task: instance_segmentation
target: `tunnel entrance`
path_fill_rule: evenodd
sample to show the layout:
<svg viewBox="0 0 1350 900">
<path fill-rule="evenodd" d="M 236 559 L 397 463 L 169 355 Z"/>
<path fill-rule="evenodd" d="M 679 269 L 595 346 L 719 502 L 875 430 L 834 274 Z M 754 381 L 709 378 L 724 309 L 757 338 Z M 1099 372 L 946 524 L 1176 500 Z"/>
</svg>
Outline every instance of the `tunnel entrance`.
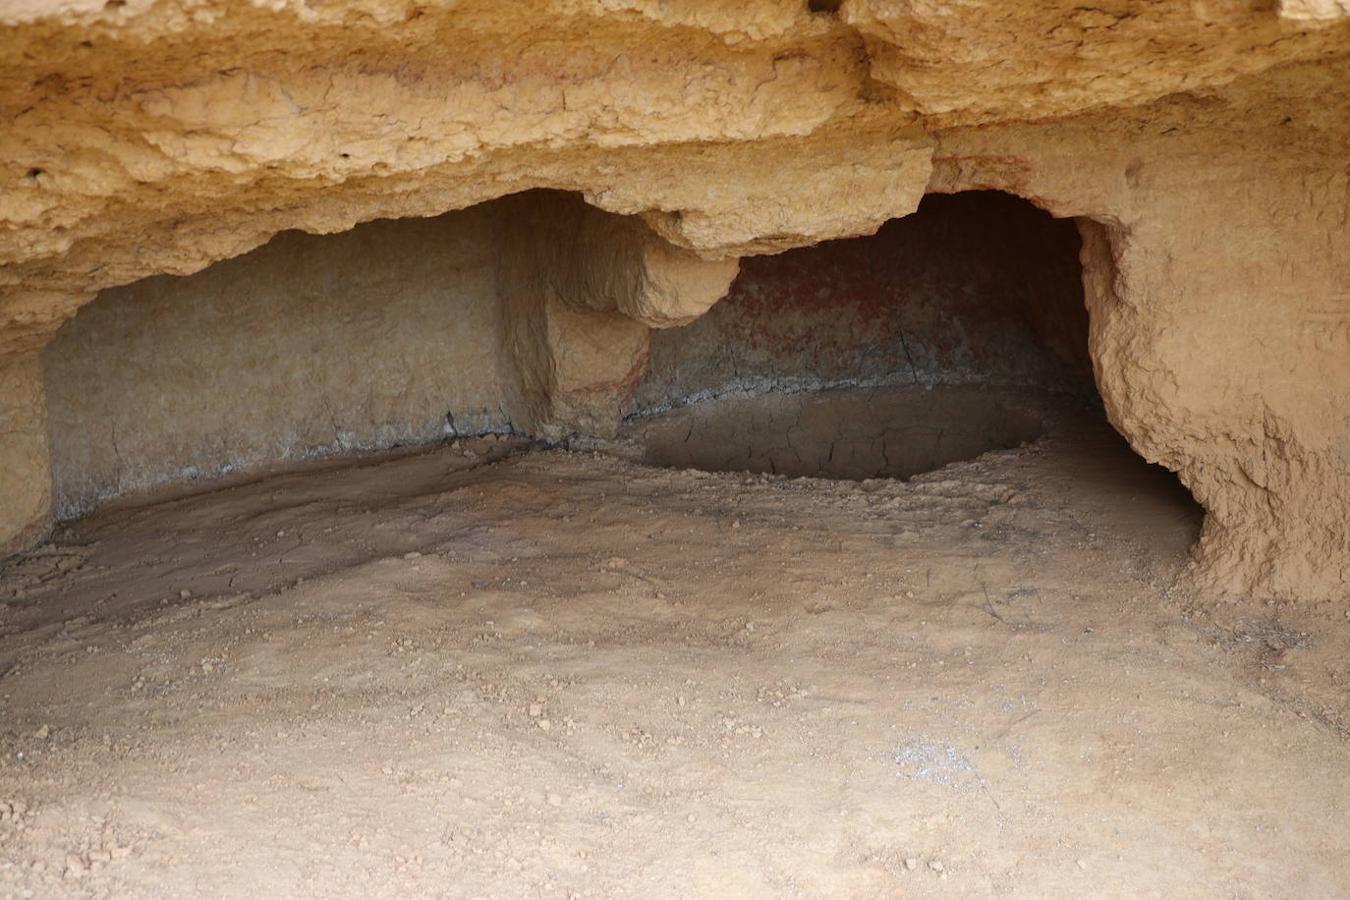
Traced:
<svg viewBox="0 0 1350 900">
<path fill-rule="evenodd" d="M 653 339 L 651 372 L 637 393 L 628 433 L 641 445 L 644 461 L 657 466 L 860 480 L 881 477 L 904 478 L 994 450 L 1016 447 L 1048 433 L 1105 423 L 1089 357 L 1078 229 L 1072 220 L 1056 219 L 1026 201 L 999 191 L 927 196 L 913 215 L 887 223 L 873 236 L 834 241 L 773 256 L 747 259 L 727 298 L 692 325 L 659 333 Z"/>
</svg>

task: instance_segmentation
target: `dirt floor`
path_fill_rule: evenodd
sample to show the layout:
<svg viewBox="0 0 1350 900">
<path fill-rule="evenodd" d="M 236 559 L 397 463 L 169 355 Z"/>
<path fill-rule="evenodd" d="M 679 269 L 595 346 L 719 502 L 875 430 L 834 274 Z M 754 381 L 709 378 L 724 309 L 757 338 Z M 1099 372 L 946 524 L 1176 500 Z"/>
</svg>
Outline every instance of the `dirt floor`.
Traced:
<svg viewBox="0 0 1350 900">
<path fill-rule="evenodd" d="M 1050 392 L 965 386 L 852 388 L 732 395 L 676 408 L 659 415 L 632 418 L 621 435 L 635 444 L 634 458 L 662 467 L 858 480 L 870 478 L 906 478 L 990 451 L 1019 446 L 1041 436 L 1066 400 L 1077 406 L 1079 400 Z"/>
<path fill-rule="evenodd" d="M 155 897 L 1159 896 L 1316 898 L 1350 895 L 1350 618 L 1342 606 L 1209 606 L 1177 587 L 1199 519 L 1183 491 L 1098 425 L 902 481 L 841 482 L 655 469 L 600 453 L 526 450 L 514 441 L 482 439 L 397 458 L 311 467 L 172 500 L 106 509 L 0 572 L 0 895 Z"/>
</svg>

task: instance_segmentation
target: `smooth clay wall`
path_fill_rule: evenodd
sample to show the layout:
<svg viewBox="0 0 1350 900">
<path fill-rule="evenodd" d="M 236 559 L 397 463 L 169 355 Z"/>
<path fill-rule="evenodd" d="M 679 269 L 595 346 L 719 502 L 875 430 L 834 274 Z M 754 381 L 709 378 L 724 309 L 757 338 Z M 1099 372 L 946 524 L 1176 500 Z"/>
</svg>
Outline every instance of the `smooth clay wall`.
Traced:
<svg viewBox="0 0 1350 900">
<path fill-rule="evenodd" d="M 927 196 L 916 213 L 887 223 L 873 236 L 833 241 L 772 256 L 746 258 L 728 296 L 693 324 L 653 333 L 650 372 L 638 389 L 633 407 L 640 412 L 730 391 L 751 391 L 848 383 L 990 383 L 1092 392 L 1077 229 L 1073 221 L 1053 218 L 1022 200 L 996 191 Z"/>
<path fill-rule="evenodd" d="M 433 218 L 378 221 L 335 235 L 281 234 L 260 249 L 186 277 L 161 276 L 106 291 L 64 326 L 45 354 L 55 515 L 67 519 L 108 498 L 156 483 L 229 473 L 270 462 L 437 440 L 451 428 L 463 434 L 504 428 L 491 205 Z"/>
</svg>

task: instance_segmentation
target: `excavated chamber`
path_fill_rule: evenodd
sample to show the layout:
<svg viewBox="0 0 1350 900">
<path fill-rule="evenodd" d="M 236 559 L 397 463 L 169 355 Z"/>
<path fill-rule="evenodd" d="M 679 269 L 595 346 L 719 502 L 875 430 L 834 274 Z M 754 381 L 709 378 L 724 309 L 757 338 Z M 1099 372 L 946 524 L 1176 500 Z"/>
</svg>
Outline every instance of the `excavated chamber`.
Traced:
<svg viewBox="0 0 1350 900">
<path fill-rule="evenodd" d="M 991 451 L 1016 447 L 1050 432 L 1106 427 L 1090 363 L 1078 229 L 1072 220 L 1056 219 L 1023 200 L 997 191 L 928 196 L 914 215 L 888 222 L 877 234 L 746 260 L 727 298 L 694 324 L 654 336 L 651 372 L 638 390 L 626 432 L 640 445 L 646 462 L 662 466 L 846 479 L 904 478 Z"/>
</svg>

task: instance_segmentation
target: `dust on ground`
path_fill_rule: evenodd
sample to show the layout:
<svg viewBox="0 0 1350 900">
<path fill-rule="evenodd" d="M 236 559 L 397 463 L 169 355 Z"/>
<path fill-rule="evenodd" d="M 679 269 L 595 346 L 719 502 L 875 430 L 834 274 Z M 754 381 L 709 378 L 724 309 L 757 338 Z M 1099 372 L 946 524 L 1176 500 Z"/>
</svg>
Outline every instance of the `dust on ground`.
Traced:
<svg viewBox="0 0 1350 900">
<path fill-rule="evenodd" d="M 1177 586 L 1199 521 L 1185 494 L 1101 429 L 985 456 L 912 479 L 855 483 L 654 469 L 605 455 L 533 450 L 491 439 L 357 465 L 323 465 L 147 505 L 123 505 L 67 528 L 51 545 L 6 564 L 0 589 L 0 896 L 652 897 L 657 896 L 1336 896 L 1350 893 L 1350 621 L 1341 607 L 1208 606 Z"/>
</svg>

